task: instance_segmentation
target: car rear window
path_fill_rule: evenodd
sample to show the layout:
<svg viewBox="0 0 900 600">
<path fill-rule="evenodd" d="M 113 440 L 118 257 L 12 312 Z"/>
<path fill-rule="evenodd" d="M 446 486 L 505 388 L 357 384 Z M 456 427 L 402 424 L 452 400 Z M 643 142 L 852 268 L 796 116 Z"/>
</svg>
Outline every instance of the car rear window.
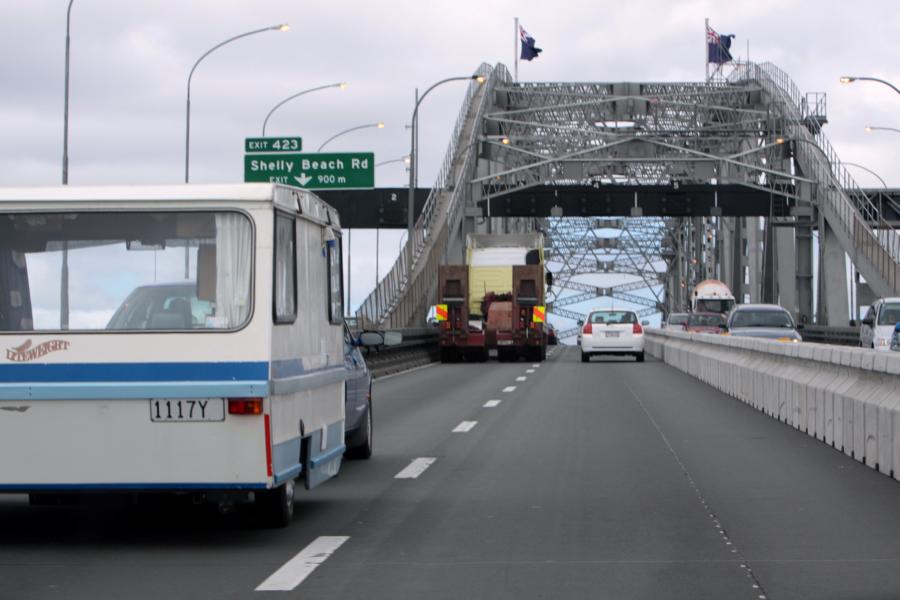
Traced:
<svg viewBox="0 0 900 600">
<path fill-rule="evenodd" d="M 590 322 L 593 324 L 632 324 L 637 322 L 635 314 L 629 311 L 603 311 L 601 312 L 595 312 L 590 315 Z"/>
</svg>

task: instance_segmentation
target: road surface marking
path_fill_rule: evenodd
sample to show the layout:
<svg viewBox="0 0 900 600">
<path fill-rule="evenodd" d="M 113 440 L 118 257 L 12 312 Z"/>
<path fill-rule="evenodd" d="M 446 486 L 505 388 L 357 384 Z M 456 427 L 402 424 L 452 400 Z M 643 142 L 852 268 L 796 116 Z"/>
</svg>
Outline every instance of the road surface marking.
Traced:
<svg viewBox="0 0 900 600">
<path fill-rule="evenodd" d="M 456 428 L 451 431 L 454 432 L 468 432 L 472 429 L 477 425 L 477 421 L 462 421 Z"/>
<path fill-rule="evenodd" d="M 294 589 L 321 564 L 328 558 L 343 544 L 350 538 L 345 536 L 321 536 L 307 546 L 257 587 L 255 591 L 290 591 Z"/>
<path fill-rule="evenodd" d="M 504 393 L 508 393 L 513 392 L 516 388 L 516 386 L 507 386 L 501 391 Z"/>
<path fill-rule="evenodd" d="M 515 378 L 517 382 L 522 382 L 527 380 L 527 377 L 525 376 L 520 376 Z"/>
<path fill-rule="evenodd" d="M 542 365 L 538 364 L 532 364 L 532 368 L 538 368 Z"/>
<path fill-rule="evenodd" d="M 415 458 L 410 464 L 394 476 L 399 479 L 416 479 L 430 466 L 436 461 L 436 458 L 430 457 Z"/>
<path fill-rule="evenodd" d="M 488 408 L 493 408 L 499 405 L 502 402 L 499 400 L 488 400 L 483 406 L 483 407 Z"/>
<path fill-rule="evenodd" d="M 526 373 L 531 374 L 535 372 L 535 369 L 528 369 L 527 368 Z"/>
</svg>

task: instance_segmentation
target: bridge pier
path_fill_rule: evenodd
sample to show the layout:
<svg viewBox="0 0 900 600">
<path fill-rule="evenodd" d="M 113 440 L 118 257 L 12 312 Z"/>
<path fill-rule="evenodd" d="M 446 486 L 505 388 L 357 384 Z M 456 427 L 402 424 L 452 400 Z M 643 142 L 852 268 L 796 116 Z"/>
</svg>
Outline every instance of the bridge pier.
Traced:
<svg viewBox="0 0 900 600">
<path fill-rule="evenodd" d="M 845 252 L 833 229 L 820 212 L 819 221 L 819 288 L 818 323 L 833 326 L 842 326 L 847 325 L 849 317 L 848 282 Z"/>
</svg>

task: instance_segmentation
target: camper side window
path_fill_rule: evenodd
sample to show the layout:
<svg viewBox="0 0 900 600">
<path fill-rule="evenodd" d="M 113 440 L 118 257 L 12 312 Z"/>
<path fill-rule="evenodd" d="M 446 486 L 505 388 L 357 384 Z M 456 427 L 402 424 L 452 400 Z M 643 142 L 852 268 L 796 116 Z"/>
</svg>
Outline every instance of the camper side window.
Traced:
<svg viewBox="0 0 900 600">
<path fill-rule="evenodd" d="M 343 295 L 342 282 L 343 284 L 341 253 L 341 240 L 340 236 L 336 236 L 337 239 L 328 241 L 326 245 L 327 249 L 328 267 L 328 299 L 329 321 L 333 324 L 338 324 L 342 323 L 343 317 Z"/>
<path fill-rule="evenodd" d="M 275 224 L 275 253 L 273 302 L 274 322 L 279 323 L 292 323 L 296 320 L 297 312 L 296 263 L 296 235 L 295 222 L 293 218 L 285 215 L 277 214 Z"/>
</svg>

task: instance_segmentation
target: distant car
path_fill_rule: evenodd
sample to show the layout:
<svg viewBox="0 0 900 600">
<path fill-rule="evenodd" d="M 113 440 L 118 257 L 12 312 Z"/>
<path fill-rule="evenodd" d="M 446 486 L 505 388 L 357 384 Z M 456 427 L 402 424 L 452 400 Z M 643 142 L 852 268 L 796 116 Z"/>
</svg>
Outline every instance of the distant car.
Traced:
<svg viewBox="0 0 900 600">
<path fill-rule="evenodd" d="M 873 348 L 880 351 L 887 351 L 891 349 L 891 343 L 896 324 L 900 322 L 900 296 L 890 298 L 881 298 L 870 306 L 862 322 L 860 329 L 860 346 L 867 348 Z"/>
<path fill-rule="evenodd" d="M 580 337 L 581 357 L 582 362 L 588 362 L 592 355 L 600 354 L 621 355 L 634 355 L 638 362 L 644 362 L 644 337 L 643 327 L 634 311 L 628 310 L 596 309 L 589 314 L 586 321 L 582 324 Z"/>
<path fill-rule="evenodd" d="M 373 450 L 372 378 L 356 338 L 345 320 L 344 329 L 344 366 L 350 372 L 345 384 L 345 454 L 346 458 L 367 459 L 371 457 Z"/>
<path fill-rule="evenodd" d="M 732 336 L 765 338 L 788 342 L 801 342 L 802 338 L 789 311 L 778 305 L 770 304 L 745 304 L 736 306 L 727 319 L 727 333 Z"/>
<path fill-rule="evenodd" d="M 665 322 L 663 328 L 670 328 L 677 329 L 682 328 L 687 321 L 688 317 L 688 313 L 670 313 L 667 320 Z"/>
<path fill-rule="evenodd" d="M 558 338 L 556 330 L 554 326 L 548 323 L 547 332 L 547 341 L 548 345 L 558 345 Z"/>
<path fill-rule="evenodd" d="M 684 330 L 693 333 L 708 333 L 719 334 L 725 332 L 726 322 L 724 315 L 717 313 L 696 312 L 698 313 L 690 313 L 686 322 L 683 326 Z"/>
<path fill-rule="evenodd" d="M 900 322 L 894 326 L 895 328 L 892 337 L 891 346 L 891 350 L 894 351 L 900 352 Z"/>
</svg>

